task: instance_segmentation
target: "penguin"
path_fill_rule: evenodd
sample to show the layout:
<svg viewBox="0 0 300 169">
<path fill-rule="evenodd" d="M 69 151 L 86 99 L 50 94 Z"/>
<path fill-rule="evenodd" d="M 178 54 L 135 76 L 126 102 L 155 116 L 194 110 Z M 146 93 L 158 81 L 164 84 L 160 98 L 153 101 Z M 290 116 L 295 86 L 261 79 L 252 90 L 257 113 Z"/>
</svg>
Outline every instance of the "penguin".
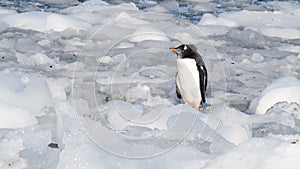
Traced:
<svg viewBox="0 0 300 169">
<path fill-rule="evenodd" d="M 192 44 L 183 44 L 177 47 L 173 47 L 169 48 L 172 52 L 176 53 L 177 57 L 177 67 L 178 71 L 176 75 L 176 94 L 179 99 L 183 99 L 185 103 L 190 105 L 195 108 L 198 109 L 206 104 L 206 99 L 205 94 L 207 87 L 207 70 L 204 62 L 201 56 L 197 51 L 197 48 Z"/>
</svg>

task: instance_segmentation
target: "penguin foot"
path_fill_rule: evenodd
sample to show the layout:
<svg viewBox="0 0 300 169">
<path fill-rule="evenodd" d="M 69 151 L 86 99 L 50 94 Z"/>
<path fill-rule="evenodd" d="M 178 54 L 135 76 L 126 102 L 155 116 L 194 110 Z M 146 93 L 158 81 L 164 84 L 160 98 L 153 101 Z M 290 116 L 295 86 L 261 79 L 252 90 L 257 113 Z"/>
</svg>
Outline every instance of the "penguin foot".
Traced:
<svg viewBox="0 0 300 169">
<path fill-rule="evenodd" d="M 48 144 L 48 147 L 53 148 L 59 148 L 57 143 L 52 143 Z"/>
<path fill-rule="evenodd" d="M 207 103 L 201 103 L 201 106 L 198 110 L 202 112 L 207 114 L 208 112 L 205 111 L 211 110 L 210 109 L 212 105 Z"/>
<path fill-rule="evenodd" d="M 201 108 L 205 108 L 203 109 L 208 108 L 212 105 L 204 102 L 201 102 Z"/>
</svg>

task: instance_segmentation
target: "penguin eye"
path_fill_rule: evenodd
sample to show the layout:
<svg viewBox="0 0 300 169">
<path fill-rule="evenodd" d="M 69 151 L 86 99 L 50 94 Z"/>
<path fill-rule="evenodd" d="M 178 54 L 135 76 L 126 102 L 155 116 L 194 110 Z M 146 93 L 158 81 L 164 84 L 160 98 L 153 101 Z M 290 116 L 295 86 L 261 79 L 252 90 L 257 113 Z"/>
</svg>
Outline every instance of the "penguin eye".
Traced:
<svg viewBox="0 0 300 169">
<path fill-rule="evenodd" d="M 186 45 L 184 45 L 184 50 L 187 50 L 188 49 Z"/>
</svg>

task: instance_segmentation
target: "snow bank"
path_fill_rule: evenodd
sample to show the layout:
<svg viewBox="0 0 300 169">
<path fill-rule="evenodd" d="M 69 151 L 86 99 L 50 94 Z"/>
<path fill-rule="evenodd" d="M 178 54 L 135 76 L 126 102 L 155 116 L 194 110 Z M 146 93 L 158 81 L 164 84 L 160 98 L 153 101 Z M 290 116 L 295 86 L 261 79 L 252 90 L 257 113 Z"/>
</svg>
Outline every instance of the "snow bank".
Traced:
<svg viewBox="0 0 300 169">
<path fill-rule="evenodd" d="M 294 77 L 286 77 L 284 78 L 278 79 L 276 80 L 269 86 L 263 91 L 259 99 L 253 101 L 251 104 L 250 108 L 253 113 L 258 114 L 263 114 L 267 112 L 272 106 L 279 102 L 283 102 L 285 101 L 290 103 L 293 102 L 300 104 L 300 80 L 299 80 Z"/>
</svg>

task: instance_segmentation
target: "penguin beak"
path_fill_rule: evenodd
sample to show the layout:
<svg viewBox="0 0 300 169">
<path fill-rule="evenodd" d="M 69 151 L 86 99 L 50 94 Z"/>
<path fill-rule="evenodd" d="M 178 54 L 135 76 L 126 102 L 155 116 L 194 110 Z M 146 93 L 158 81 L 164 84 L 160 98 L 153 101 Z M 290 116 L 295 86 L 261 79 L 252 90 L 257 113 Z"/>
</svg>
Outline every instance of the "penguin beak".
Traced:
<svg viewBox="0 0 300 169">
<path fill-rule="evenodd" d="M 178 54 L 178 52 L 177 48 L 170 48 L 168 49 L 177 54 Z"/>
</svg>

